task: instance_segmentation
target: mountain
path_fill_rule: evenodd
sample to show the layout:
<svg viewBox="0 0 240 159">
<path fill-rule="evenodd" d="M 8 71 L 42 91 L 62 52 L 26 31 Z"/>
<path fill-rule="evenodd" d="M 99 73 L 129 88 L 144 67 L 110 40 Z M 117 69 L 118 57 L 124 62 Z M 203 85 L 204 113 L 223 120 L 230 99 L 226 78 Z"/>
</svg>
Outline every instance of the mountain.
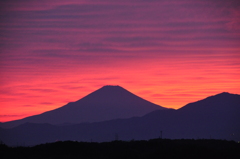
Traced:
<svg viewBox="0 0 240 159">
<path fill-rule="evenodd" d="M 162 137 L 172 139 L 180 139 L 184 138 L 189 139 L 222 139 L 240 141 L 240 95 L 225 93 L 221 93 L 187 105 L 177 110 L 173 110 L 169 109 L 165 110 L 156 110 L 141 117 L 134 117 L 126 119 L 116 119 L 107 121 L 90 123 L 83 123 L 71 125 L 61 126 L 46 124 L 39 124 L 27 123 L 11 129 L 0 129 L 0 140 L 9 145 L 32 145 L 49 142 L 54 142 L 58 140 L 68 140 L 85 141 L 89 142 L 91 141 L 98 142 L 111 141 L 117 138 L 120 140 L 148 140 L 148 139 L 160 137 L 162 131 Z"/>
<path fill-rule="evenodd" d="M 155 104 L 154 104 L 135 95 L 123 88 L 119 86 L 112 86 L 108 85 L 99 89 L 79 100 L 75 102 L 68 103 L 68 104 L 59 108 L 37 115 L 36 115 L 19 120 L 3 123 L 2 122 L 1 127 L 8 128 L 16 126 L 27 122 L 36 123 L 62 124 L 72 123 L 93 122 L 103 121 L 108 120 L 120 118 L 128 118 L 136 116 L 142 116 L 152 111 L 157 110 L 161 110 L 168 109 Z"/>
<path fill-rule="evenodd" d="M 166 130 L 165 133 L 166 137 L 185 138 L 212 138 L 233 140 L 240 141 L 240 95 L 236 94 L 232 94 L 225 92 L 209 97 L 202 100 L 196 102 L 190 103 L 181 108 L 177 110 L 163 115 L 164 112 L 157 111 L 150 113 L 145 116 L 146 120 L 153 121 L 168 121 L 164 123 L 162 122 L 159 127 Z"/>
</svg>

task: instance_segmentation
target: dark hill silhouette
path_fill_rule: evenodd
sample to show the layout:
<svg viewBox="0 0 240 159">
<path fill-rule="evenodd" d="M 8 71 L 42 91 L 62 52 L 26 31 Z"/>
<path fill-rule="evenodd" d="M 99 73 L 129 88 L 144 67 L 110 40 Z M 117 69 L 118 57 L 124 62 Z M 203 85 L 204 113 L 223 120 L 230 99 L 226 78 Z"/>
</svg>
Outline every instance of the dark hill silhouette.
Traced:
<svg viewBox="0 0 240 159">
<path fill-rule="evenodd" d="M 219 139 L 240 140 L 240 95 L 223 92 L 223 93 L 208 97 L 202 100 L 192 103 L 186 105 L 178 110 L 165 112 L 155 111 L 144 116 L 145 120 L 152 121 L 159 121 L 162 129 L 166 129 L 165 136 L 168 137 L 174 136 L 176 138 L 214 138 Z M 155 123 L 156 126 L 159 123 Z M 167 125 L 171 125 L 170 127 Z"/>
<path fill-rule="evenodd" d="M 36 123 L 62 124 L 73 123 L 91 122 L 95 122 L 108 120 L 120 118 L 128 118 L 136 116 L 142 116 L 152 111 L 160 109 L 162 110 L 167 109 L 158 105 L 154 104 L 135 95 L 123 88 L 119 86 L 112 86 L 108 85 L 101 88 L 75 102 L 71 102 L 66 105 L 56 109 L 37 115 L 36 115 L 19 120 L 3 123 L 1 127 L 8 128 L 16 126 L 27 122 Z"/>
<path fill-rule="evenodd" d="M 9 147 L 5 145 L 0 143 L 0 150 L 1 158 L 13 159 L 17 158 L 42 159 L 50 158 L 65 159 L 90 159 L 95 158 L 102 159 L 106 159 L 110 158 L 115 159 L 157 159 L 161 158 L 166 159 L 174 159 L 178 158 L 191 159 L 201 159 L 205 158 L 222 159 L 240 159 L 240 144 L 232 141 L 218 140 L 197 140 L 187 139 L 185 140 L 181 139 L 177 140 L 161 139 L 152 139 L 148 141 L 143 140 L 139 141 L 116 141 L 100 143 L 92 142 L 86 142 L 66 141 L 62 142 L 60 141 L 52 143 L 43 144 L 31 147 Z"/>
<path fill-rule="evenodd" d="M 127 119 L 118 119 L 100 122 L 90 123 L 85 123 L 63 126 L 57 126 L 46 124 L 33 124 L 29 123 L 10 129 L 0 129 L 0 140 L 9 145 L 15 145 L 18 143 L 23 143 L 26 145 L 33 145 L 48 142 L 53 142 L 60 139 L 62 141 L 67 140 L 86 141 L 90 142 L 91 140 L 95 142 L 111 141 L 115 139 L 116 133 L 120 140 L 146 140 L 160 136 L 160 132 L 162 131 L 163 138 L 178 139 L 186 138 L 187 139 L 203 139 L 201 138 L 210 139 L 222 139 L 240 141 L 240 113 L 239 109 L 240 105 L 240 95 L 225 93 L 221 93 L 193 103 L 190 103 L 178 110 L 157 110 L 140 117 L 134 117 Z"/>
<path fill-rule="evenodd" d="M 187 105 L 179 109 L 180 110 L 187 111 L 190 113 L 195 113 L 194 111 L 206 112 L 211 113 L 215 111 L 220 111 L 223 113 L 225 113 L 227 111 L 239 111 L 240 109 L 239 104 L 240 106 L 239 95 L 237 94 L 231 94 L 227 92 L 225 92 L 212 96 L 206 98 L 197 102 L 187 104 Z"/>
</svg>

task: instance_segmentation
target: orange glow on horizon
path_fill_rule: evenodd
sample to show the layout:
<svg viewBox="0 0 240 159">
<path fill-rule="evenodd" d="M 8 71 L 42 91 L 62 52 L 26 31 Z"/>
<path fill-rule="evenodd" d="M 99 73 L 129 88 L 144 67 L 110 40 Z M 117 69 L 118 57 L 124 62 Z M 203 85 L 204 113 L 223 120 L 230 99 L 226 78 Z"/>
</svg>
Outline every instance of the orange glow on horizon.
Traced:
<svg viewBox="0 0 240 159">
<path fill-rule="evenodd" d="M 184 62 L 183 61 L 174 66 L 173 64 L 177 59 L 164 63 L 158 64 L 158 61 L 151 60 L 151 63 L 146 60 L 141 60 L 129 69 L 127 65 L 123 66 L 117 66 L 113 69 L 105 67 L 93 70 L 94 73 L 87 72 L 83 74 L 63 72 L 64 75 L 60 74 L 51 77 L 47 74 L 43 74 L 37 75 L 29 80 L 29 75 L 17 77 L 20 80 L 13 83 L 5 85 L 2 90 L 7 92 L 1 96 L 1 113 L 10 114 L 9 116 L 2 114 L 1 119 L 2 122 L 19 119 L 31 115 L 37 114 L 60 107 L 70 102 L 76 101 L 94 91 L 105 85 L 118 85 L 123 87 L 133 93 L 149 101 L 164 107 L 177 109 L 191 102 L 197 101 L 207 97 L 208 96 L 217 94 L 225 91 L 236 94 L 240 94 L 239 90 L 240 84 L 239 75 L 235 73 L 240 69 L 233 67 L 222 69 L 222 60 L 200 66 L 194 66 L 194 65 L 198 65 L 199 60 L 191 63 L 194 67 L 190 67 L 188 61 Z"/>
</svg>

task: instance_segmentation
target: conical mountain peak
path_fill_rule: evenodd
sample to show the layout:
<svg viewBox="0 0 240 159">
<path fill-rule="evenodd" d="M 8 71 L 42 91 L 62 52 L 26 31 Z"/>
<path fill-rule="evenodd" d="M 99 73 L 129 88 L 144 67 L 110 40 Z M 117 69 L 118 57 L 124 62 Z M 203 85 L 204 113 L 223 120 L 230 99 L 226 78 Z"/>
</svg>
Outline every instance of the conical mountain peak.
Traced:
<svg viewBox="0 0 240 159">
<path fill-rule="evenodd" d="M 101 105 L 101 108 L 106 107 L 113 107 L 118 108 L 116 107 L 123 109 L 123 108 L 130 109 L 126 107 L 135 107 L 136 109 L 140 109 L 141 105 L 147 104 L 151 103 L 151 104 L 156 106 L 156 104 L 154 104 L 139 97 L 127 90 L 120 86 L 114 85 L 106 85 L 95 91 L 86 96 L 78 101 L 76 102 L 79 102 L 83 104 L 83 105 L 87 105 L 95 103 L 94 105 Z M 161 108 L 159 105 L 157 108 Z"/>
<path fill-rule="evenodd" d="M 115 85 L 106 85 L 95 91 L 89 94 L 78 101 L 69 103 L 66 105 L 51 111 L 46 112 L 41 114 L 25 118 L 21 120 L 17 121 L 18 125 L 26 122 L 39 123 L 59 124 L 68 123 L 96 122 L 115 119 L 120 118 L 130 118 L 136 116 L 142 116 L 152 111 L 162 109 L 168 109 L 157 105 L 139 97 L 125 89 L 119 86 Z"/>
<path fill-rule="evenodd" d="M 114 88 L 123 88 L 121 86 L 117 85 L 104 85 L 106 86 L 101 87 L 105 89 Z M 100 88 L 100 89 L 101 89 L 102 88 Z"/>
<path fill-rule="evenodd" d="M 105 91 L 109 92 L 114 91 L 127 91 L 127 90 L 120 86 L 116 85 L 106 85 L 97 90 L 95 91 Z"/>
</svg>

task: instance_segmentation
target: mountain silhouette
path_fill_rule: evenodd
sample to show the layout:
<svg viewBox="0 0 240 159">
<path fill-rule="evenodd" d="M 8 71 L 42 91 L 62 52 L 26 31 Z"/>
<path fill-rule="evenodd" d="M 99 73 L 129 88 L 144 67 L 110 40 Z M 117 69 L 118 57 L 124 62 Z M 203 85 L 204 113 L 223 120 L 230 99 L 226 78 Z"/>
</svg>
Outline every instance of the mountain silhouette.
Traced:
<svg viewBox="0 0 240 159">
<path fill-rule="evenodd" d="M 208 97 L 202 100 L 192 103 L 190 103 L 183 107 L 178 110 L 194 114 L 199 113 L 215 114 L 213 113 L 216 112 L 224 114 L 228 113 L 239 112 L 240 110 L 240 106 L 239 95 L 237 94 L 231 94 L 227 92 L 225 92 L 212 96 Z"/>
<path fill-rule="evenodd" d="M 33 145 L 42 143 L 68 140 L 102 142 L 115 140 L 116 133 L 120 140 L 145 140 L 160 137 L 161 132 L 163 138 L 176 139 L 222 139 L 240 141 L 240 95 L 227 93 L 221 93 L 204 99 L 199 101 L 188 104 L 177 110 L 169 109 L 153 111 L 141 117 L 135 117 L 124 119 L 115 119 L 106 121 L 90 123 L 83 123 L 71 125 L 59 126 L 48 124 L 25 123 L 25 124 L 9 129 L 0 129 L 0 140 L 9 145 L 23 144 L 28 145 Z"/>
<path fill-rule="evenodd" d="M 158 127 L 165 130 L 166 137 L 183 138 L 209 138 L 224 139 L 240 141 L 240 95 L 236 94 L 232 94 L 225 92 L 222 93 L 208 97 L 202 100 L 188 104 L 178 110 L 165 112 L 155 111 L 144 116 L 145 119 L 149 121 L 158 121 L 158 123 L 152 123 L 159 126 Z M 166 121 L 168 122 L 161 122 Z"/>
<path fill-rule="evenodd" d="M 142 116 L 152 111 L 160 109 L 162 110 L 167 109 L 158 105 L 154 104 L 135 95 L 123 88 L 119 86 L 113 86 L 107 85 L 93 92 L 79 100 L 75 102 L 71 102 L 66 105 L 56 109 L 36 115 L 19 120 L 3 123 L 1 127 L 8 128 L 16 126 L 27 122 L 36 123 L 62 124 L 74 123 L 91 122 L 96 122 L 114 119 L 121 118 L 128 118 L 136 116 Z"/>
</svg>

